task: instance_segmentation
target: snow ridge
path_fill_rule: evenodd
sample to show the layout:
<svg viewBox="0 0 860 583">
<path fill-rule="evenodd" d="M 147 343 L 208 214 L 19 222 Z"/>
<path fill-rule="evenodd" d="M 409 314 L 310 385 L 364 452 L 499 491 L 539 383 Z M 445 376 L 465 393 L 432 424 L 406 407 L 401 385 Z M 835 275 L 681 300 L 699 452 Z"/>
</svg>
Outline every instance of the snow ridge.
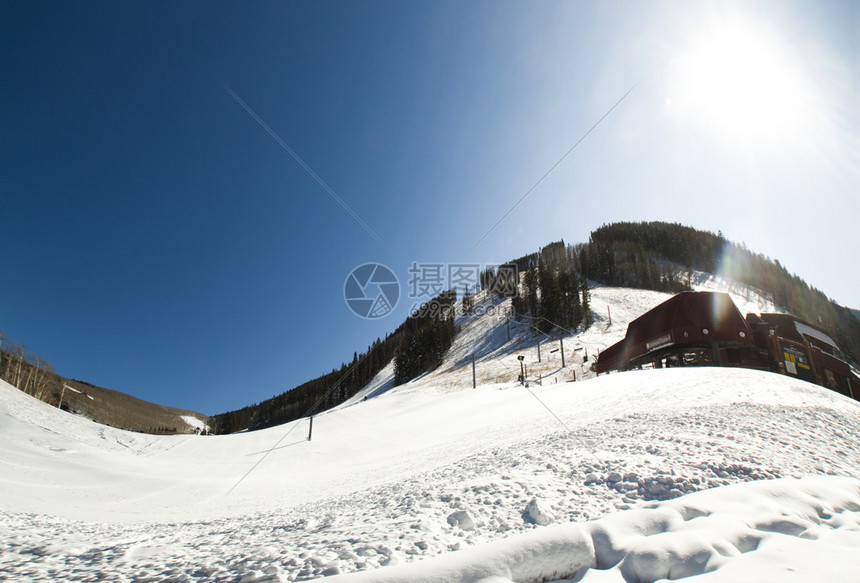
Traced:
<svg viewBox="0 0 860 583">
<path fill-rule="evenodd" d="M 819 540 L 830 539 L 847 549 L 860 543 L 860 480 L 834 477 L 811 477 L 740 484 L 698 493 L 642 509 L 614 515 L 587 523 L 558 525 L 415 564 L 331 578 L 331 583 L 349 583 L 409 581 L 415 583 L 540 583 L 562 578 L 579 581 L 634 581 L 642 583 L 691 577 L 717 571 L 734 581 L 738 577 L 753 580 L 777 579 L 782 580 L 808 580 L 798 575 L 811 560 L 818 564 L 817 574 L 848 581 L 856 573 L 857 559 L 836 553 L 829 554 L 823 565 Z M 775 574 L 771 561 L 780 560 Z"/>
</svg>

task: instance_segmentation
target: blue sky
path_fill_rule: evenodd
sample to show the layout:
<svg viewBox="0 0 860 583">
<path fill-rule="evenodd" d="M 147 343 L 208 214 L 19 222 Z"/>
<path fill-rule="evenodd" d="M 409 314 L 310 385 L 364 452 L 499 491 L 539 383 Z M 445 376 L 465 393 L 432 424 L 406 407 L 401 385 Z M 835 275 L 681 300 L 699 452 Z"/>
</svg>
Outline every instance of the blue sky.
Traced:
<svg viewBox="0 0 860 583">
<path fill-rule="evenodd" d="M 581 242 L 602 223 L 624 220 L 668 220 L 722 233 L 780 262 L 841 303 L 860 308 L 854 253 L 859 249 L 858 78 L 860 11 L 854 2 L 458 2 L 52 3 L 26 2 L 0 8 L 0 185 L 3 250 L 0 266 L 0 329 L 51 362 L 59 373 L 164 404 L 213 414 L 257 402 L 335 368 L 404 320 L 410 301 L 406 297 L 386 319 L 361 320 L 343 302 L 343 284 L 352 267 L 371 261 L 390 266 L 406 286 L 411 262 L 496 264 L 554 241 Z M 233 90 L 386 243 L 384 249 L 226 90 Z M 635 90 L 471 253 L 481 237 L 635 84 Z"/>
</svg>

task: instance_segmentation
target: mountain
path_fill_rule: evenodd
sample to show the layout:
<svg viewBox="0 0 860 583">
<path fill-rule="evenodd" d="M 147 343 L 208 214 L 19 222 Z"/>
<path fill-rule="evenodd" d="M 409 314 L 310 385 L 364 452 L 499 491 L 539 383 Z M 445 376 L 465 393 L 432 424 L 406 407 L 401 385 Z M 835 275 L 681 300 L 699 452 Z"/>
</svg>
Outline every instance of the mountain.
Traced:
<svg viewBox="0 0 860 583">
<path fill-rule="evenodd" d="M 198 412 L 161 405 L 142 400 L 122 392 L 95 386 L 81 381 L 60 379 L 66 386 L 63 396 L 62 408 L 76 414 L 81 415 L 99 423 L 126 430 L 157 434 L 194 433 L 208 429 L 208 417 Z"/>
<path fill-rule="evenodd" d="M 658 222 L 624 223 L 605 224 L 591 233 L 588 242 L 568 246 L 562 241 L 548 244 L 540 250 L 509 262 L 502 268 L 515 267 L 520 276 L 518 294 L 509 304 L 518 325 L 530 325 L 533 332 L 555 337 L 562 330 L 581 330 L 589 327 L 593 318 L 603 313 L 591 303 L 590 288 L 596 285 L 643 289 L 669 293 L 701 288 L 701 281 L 711 278 L 764 299 L 772 311 L 786 311 L 826 329 L 851 362 L 860 362 L 860 323 L 849 311 L 774 261 L 716 234 L 673 223 Z M 379 339 L 363 353 L 329 373 L 261 403 L 212 417 L 214 431 L 224 433 L 275 426 L 353 400 L 358 391 L 395 359 L 395 375 L 389 384 L 401 384 L 418 376 L 438 369 L 442 352 L 450 346 L 451 332 L 446 325 L 442 331 L 427 319 L 409 318 L 392 335 Z M 501 277 L 498 269 L 481 275 L 482 290 L 487 291 Z M 443 295 L 445 304 L 452 292 Z"/>
<path fill-rule="evenodd" d="M 96 386 L 86 382 L 63 377 L 53 372 L 48 364 L 26 355 L 23 349 L 6 340 L 2 345 L 8 350 L 0 350 L 0 379 L 50 405 L 87 418 L 104 425 L 132 431 L 157 434 L 182 433 L 192 433 L 208 430 L 208 417 L 200 413 L 151 403 L 121 392 Z"/>
<path fill-rule="evenodd" d="M 312 438 L 307 417 L 266 429 L 229 435 L 147 435 L 114 429 L 62 412 L 0 382 L 0 540 L 4 541 L 1 573 L 12 580 L 49 581 L 65 578 L 101 580 L 303 581 L 332 576 L 334 581 L 442 581 L 460 583 L 530 581 L 649 581 L 701 575 L 712 581 L 853 579 L 857 560 L 847 549 L 860 546 L 860 460 L 855 437 L 860 431 L 860 403 L 823 388 L 782 375 L 752 370 L 696 367 L 615 373 L 595 378 L 590 365 L 597 353 L 622 338 L 630 321 L 671 296 L 667 292 L 594 285 L 589 298 L 594 317 L 591 325 L 556 337 L 537 333 L 528 318 L 508 318 L 512 301 L 484 291 L 475 295 L 470 313 L 457 301 L 456 336 L 437 368 L 396 387 L 392 362 L 348 400 L 314 417 Z M 689 281 L 697 289 L 727 290 L 742 311 L 773 311 L 772 300 L 737 282 L 698 272 Z M 522 365 L 528 387 L 516 382 Z"/>
<path fill-rule="evenodd" d="M 591 233 L 588 242 L 568 246 L 562 241 L 551 243 L 536 252 L 512 261 L 504 267 L 515 267 L 520 274 L 518 296 L 509 303 L 517 326 L 529 325 L 532 333 L 554 338 L 563 330 L 586 330 L 603 312 L 591 301 L 591 290 L 595 285 L 628 287 L 670 293 L 701 287 L 702 279 L 716 278 L 731 286 L 739 286 L 767 301 L 771 311 L 786 311 L 826 329 L 851 361 L 860 363 L 860 323 L 853 312 L 831 301 L 827 296 L 770 259 L 716 234 L 673 223 L 650 222 L 605 224 Z M 376 341 L 330 372 L 257 404 L 212 416 L 155 405 L 118 392 L 61 377 L 24 357 L 23 349 L 0 351 L 0 377 L 55 405 L 59 404 L 64 385 L 71 387 L 62 399 L 64 408 L 113 427 L 153 433 L 193 432 L 206 427 L 221 434 L 272 427 L 350 402 L 377 376 L 393 367 L 394 377 L 386 386 L 398 385 L 438 369 L 457 332 L 452 319 L 443 321 L 418 315 L 408 318 L 394 333 Z M 481 275 L 482 290 L 491 289 L 501 272 L 491 270 Z M 449 305 L 456 300 L 456 292 L 448 290 L 432 301 L 440 305 Z M 470 294 L 460 304 L 460 310 L 474 301 Z M 24 367 L 15 369 L 16 358 Z"/>
</svg>

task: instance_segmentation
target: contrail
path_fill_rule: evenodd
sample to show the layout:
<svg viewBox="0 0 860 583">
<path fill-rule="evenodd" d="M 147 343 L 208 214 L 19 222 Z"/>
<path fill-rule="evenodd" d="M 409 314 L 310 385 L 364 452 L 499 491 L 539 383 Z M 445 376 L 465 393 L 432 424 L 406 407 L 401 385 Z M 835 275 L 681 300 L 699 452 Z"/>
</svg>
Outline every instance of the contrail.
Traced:
<svg viewBox="0 0 860 583">
<path fill-rule="evenodd" d="M 279 137 L 277 133 L 262 120 L 229 86 L 225 84 L 224 88 L 254 119 L 274 140 L 298 162 L 306 172 L 318 182 L 331 196 L 338 203 L 352 216 L 354 220 L 362 226 L 382 247 L 391 252 L 390 248 L 360 216 L 340 197 L 335 192 L 294 150 Z"/>
<path fill-rule="evenodd" d="M 530 189 L 494 224 L 492 228 L 483 235 L 470 249 L 467 253 L 471 253 L 499 224 L 536 188 L 564 159 L 593 131 L 621 102 L 638 86 L 637 82 L 573 145 Z"/>
</svg>

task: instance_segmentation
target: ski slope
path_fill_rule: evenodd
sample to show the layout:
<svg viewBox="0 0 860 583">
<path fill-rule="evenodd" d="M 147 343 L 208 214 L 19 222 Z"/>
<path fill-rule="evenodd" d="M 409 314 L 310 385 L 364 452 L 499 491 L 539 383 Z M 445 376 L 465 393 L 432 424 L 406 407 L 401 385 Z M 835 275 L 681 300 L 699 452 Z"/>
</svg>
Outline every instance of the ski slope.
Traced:
<svg viewBox="0 0 860 583">
<path fill-rule="evenodd" d="M 592 306 L 598 318 L 589 330 L 565 337 L 566 367 L 561 367 L 558 338 L 544 338 L 540 363 L 533 333 L 526 325 L 512 324 L 510 341 L 505 313 L 460 315 L 460 332 L 441 369 L 400 387 L 391 387 L 389 366 L 352 402 L 313 419 L 313 439 L 308 441 L 308 419 L 269 429 L 226 436 L 150 436 L 108 428 L 49 407 L 5 384 L 0 384 L 0 576 L 16 581 L 145 580 L 202 581 L 295 581 L 330 576 L 343 581 L 443 581 L 496 583 L 557 580 L 646 581 L 692 575 L 704 580 L 851 580 L 860 565 L 852 549 L 860 548 L 860 404 L 814 385 L 759 371 L 723 369 L 670 369 L 634 372 L 591 378 L 584 358 L 622 338 L 628 322 L 668 296 L 636 290 L 592 289 Z M 514 382 L 521 353 L 530 367 L 528 390 Z M 479 386 L 472 390 L 472 354 Z M 488 309 L 493 300 L 483 297 L 478 304 Z"/>
<path fill-rule="evenodd" d="M 549 335 L 537 333 L 529 318 L 511 318 L 511 301 L 490 297 L 484 291 L 477 294 L 472 314 L 464 314 L 458 302 L 456 323 L 459 331 L 441 366 L 436 370 L 397 389 L 403 391 L 415 387 L 422 392 L 471 388 L 473 384 L 472 357 L 475 357 L 475 379 L 478 384 L 511 382 L 521 373 L 518 356 L 523 355 L 528 368 L 527 375 L 531 383 L 549 384 L 594 377 L 589 367 L 600 352 L 624 338 L 629 323 L 669 298 L 673 294 L 639 289 L 604 287 L 591 283 L 591 308 L 596 322 L 588 329 L 577 333 L 556 329 Z M 730 279 L 702 272 L 694 272 L 691 283 L 694 290 L 727 292 L 742 313 L 785 312 L 781 308 L 752 288 Z M 394 370 L 391 362 L 370 383 L 342 406 L 350 406 L 367 398 L 373 398 L 393 388 Z M 566 343 L 564 364 L 560 355 L 561 342 Z"/>
</svg>

